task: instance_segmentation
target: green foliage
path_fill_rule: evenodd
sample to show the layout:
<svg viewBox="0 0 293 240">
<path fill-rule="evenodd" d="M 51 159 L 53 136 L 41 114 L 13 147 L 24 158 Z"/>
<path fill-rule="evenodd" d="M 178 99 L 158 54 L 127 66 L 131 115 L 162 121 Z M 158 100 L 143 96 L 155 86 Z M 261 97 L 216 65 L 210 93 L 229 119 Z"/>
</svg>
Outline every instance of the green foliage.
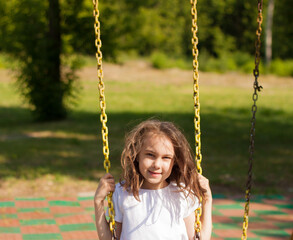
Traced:
<svg viewBox="0 0 293 240">
<path fill-rule="evenodd" d="M 254 57 L 246 53 L 237 51 L 236 52 L 224 53 L 221 54 L 220 57 L 216 58 L 210 55 L 205 51 L 199 53 L 199 69 L 202 71 L 209 72 L 218 72 L 222 73 L 230 71 L 234 71 L 246 73 L 252 73 L 254 68 L 255 68 L 254 61 Z M 259 68 L 261 73 L 265 73 L 263 65 L 261 61 Z"/>
<path fill-rule="evenodd" d="M 182 58 L 171 58 L 162 52 L 156 51 L 158 52 L 154 52 L 150 57 L 150 60 L 153 67 L 159 69 L 174 68 L 187 69 L 191 69 L 192 67 L 192 60 L 189 60 L 189 61 Z"/>
<path fill-rule="evenodd" d="M 9 66 L 8 58 L 7 54 L 5 54 L 1 53 L 0 56 L 0 69 L 4 68 L 8 68 Z"/>
<path fill-rule="evenodd" d="M 273 22 L 273 45 L 272 43 L 273 51 L 273 58 L 277 58 L 284 59 L 292 58 L 293 54 L 293 46 L 292 42 L 293 36 L 293 29 L 292 24 L 293 20 L 292 7 L 292 1 L 290 0 L 275 1 L 275 6 Z"/>
<path fill-rule="evenodd" d="M 185 59 L 191 57 L 191 18 L 189 1 L 171 0 L 147 0 L 143 1 L 135 0 L 130 1 L 124 0 L 117 1 L 113 0 L 99 2 L 101 29 L 101 33 L 103 57 L 108 61 L 121 62 L 120 54 L 131 52 L 140 57 L 148 57 L 157 52 L 164 53 L 168 58 Z M 210 60 L 206 63 L 200 63 L 205 71 L 209 69 L 219 71 L 234 70 L 235 66 L 245 72 L 250 71 L 251 64 L 246 60 L 244 65 L 240 63 L 232 56 L 235 62 L 234 64 L 230 58 L 230 53 L 234 52 L 237 59 L 237 52 L 245 53 L 245 57 L 249 55 L 254 56 L 257 21 L 257 3 L 252 1 L 222 0 L 205 0 L 197 3 L 199 48 L 200 53 L 206 52 Z M 93 26 L 94 22 L 92 1 L 80 0 L 60 0 L 61 14 L 62 54 L 81 54 L 94 55 L 95 51 Z M 8 1 L 0 0 L 0 51 L 10 52 L 11 50 L 22 49 L 18 43 L 23 37 L 19 40 L 9 33 L 20 29 L 19 24 L 25 29 L 27 25 L 21 22 L 32 24 L 31 20 L 17 19 L 20 21 L 10 21 L 11 17 L 19 12 L 23 17 L 25 13 L 30 14 L 39 9 L 38 5 L 46 5 L 48 0 L 40 4 L 32 0 L 25 0 L 26 6 L 20 7 L 20 0 L 14 0 Z M 293 28 L 289 26 L 293 21 L 289 6 L 291 0 L 275 1 L 275 8 L 273 22 L 273 59 L 289 59 L 293 54 L 293 46 L 290 41 L 293 37 Z M 263 29 L 261 49 L 261 54 L 263 57 L 265 44 L 264 40 L 265 32 L 267 0 L 265 0 L 264 5 L 262 29 Z M 34 29 L 28 35 L 39 31 L 41 37 L 44 28 L 38 28 L 39 23 L 35 23 L 28 29 Z M 42 9 L 39 17 L 43 23 L 47 19 Z M 31 40 L 31 45 L 38 47 L 35 42 Z M 17 9 L 21 7 L 24 11 Z"/>
<path fill-rule="evenodd" d="M 272 61 L 270 66 L 269 68 L 269 72 L 276 75 L 283 76 L 289 76 L 293 77 L 293 61 L 292 59 L 288 60 L 284 60 L 276 59 Z"/>
<path fill-rule="evenodd" d="M 39 120 L 53 120 L 65 118 L 67 114 L 68 101 L 66 97 L 71 97 L 75 96 L 74 87 L 74 83 L 77 78 L 75 72 L 78 65 L 71 61 L 73 63 L 68 66 L 61 69 L 59 24 L 58 15 L 58 1 L 52 1 L 50 6 L 49 1 L 27 0 L 20 1 L 14 0 L 6 4 L 6 8 L 7 14 L 5 20 L 9 28 L 4 28 L 5 36 L 2 36 L 3 39 L 2 46 L 8 54 L 17 60 L 17 65 L 15 66 L 18 88 L 30 105 L 36 119 Z M 1 28 L 4 24 L 0 24 Z"/>
</svg>

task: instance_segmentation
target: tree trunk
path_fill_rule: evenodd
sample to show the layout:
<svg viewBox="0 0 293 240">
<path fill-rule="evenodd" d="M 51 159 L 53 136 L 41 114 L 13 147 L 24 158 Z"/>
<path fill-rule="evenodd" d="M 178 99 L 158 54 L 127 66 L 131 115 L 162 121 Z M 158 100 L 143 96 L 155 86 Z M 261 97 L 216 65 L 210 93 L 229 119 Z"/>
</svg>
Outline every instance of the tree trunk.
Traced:
<svg viewBox="0 0 293 240">
<path fill-rule="evenodd" d="M 266 37 L 265 42 L 266 46 L 265 51 L 266 62 L 267 66 L 269 66 L 271 62 L 272 58 L 272 25 L 273 21 L 274 5 L 274 0 L 269 0 L 268 3 L 267 15 L 266 30 Z"/>
<path fill-rule="evenodd" d="M 47 100 L 47 107 L 46 112 L 47 110 L 46 116 L 47 115 L 46 120 L 56 120 L 60 119 L 65 118 L 66 114 L 65 107 L 63 101 L 64 94 L 64 90 L 62 85 L 60 68 L 61 62 L 60 63 L 61 43 L 60 18 L 60 11 L 59 0 L 49 0 L 48 18 L 49 22 L 48 43 L 48 48 L 47 52 L 48 56 L 48 70 L 47 75 L 49 82 L 50 80 L 50 85 L 48 89 L 48 93 Z"/>
</svg>

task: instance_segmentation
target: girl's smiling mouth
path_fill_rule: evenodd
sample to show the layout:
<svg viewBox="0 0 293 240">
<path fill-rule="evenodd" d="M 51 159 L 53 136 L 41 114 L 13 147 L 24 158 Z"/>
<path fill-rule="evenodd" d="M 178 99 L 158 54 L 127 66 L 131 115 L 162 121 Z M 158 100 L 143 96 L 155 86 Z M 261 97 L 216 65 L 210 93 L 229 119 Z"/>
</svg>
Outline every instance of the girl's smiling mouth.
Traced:
<svg viewBox="0 0 293 240">
<path fill-rule="evenodd" d="M 160 176 L 162 174 L 158 172 L 154 172 L 149 170 L 150 171 L 148 171 L 151 176 Z"/>
</svg>

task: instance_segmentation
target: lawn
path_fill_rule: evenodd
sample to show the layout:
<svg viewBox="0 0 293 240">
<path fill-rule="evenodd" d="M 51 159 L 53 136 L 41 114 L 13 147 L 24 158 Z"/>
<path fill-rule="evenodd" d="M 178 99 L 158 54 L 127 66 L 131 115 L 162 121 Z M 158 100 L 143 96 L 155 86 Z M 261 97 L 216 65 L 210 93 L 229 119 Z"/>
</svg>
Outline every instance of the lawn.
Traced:
<svg viewBox="0 0 293 240">
<path fill-rule="evenodd" d="M 88 66 L 80 71 L 80 90 L 77 104 L 72 109 L 67 120 L 58 122 L 36 123 L 32 121 L 28 105 L 23 103 L 7 70 L 0 68 L 0 196 L 31 196 L 70 195 L 82 192 L 94 191 L 98 180 L 104 174 L 101 136 L 100 131 L 97 79 L 94 67 Z M 169 69 L 165 70 L 152 69 L 145 61 L 131 61 L 122 65 L 104 64 L 110 148 L 111 171 L 118 181 L 121 172 L 120 159 L 125 133 L 140 121 L 153 117 L 174 122 L 182 129 L 192 145 L 194 145 L 192 85 L 192 73 L 188 70 Z M 251 113 L 253 76 L 234 73 L 219 74 L 213 73 L 200 73 L 201 128 L 202 134 L 203 174 L 210 179 L 212 190 L 216 193 L 234 194 L 244 193 L 247 171 L 249 135 Z M 293 195 L 292 167 L 293 151 L 293 79 L 270 76 L 261 76 L 260 81 L 264 89 L 259 95 L 256 129 L 253 193 L 262 194 L 274 194 Z"/>
</svg>

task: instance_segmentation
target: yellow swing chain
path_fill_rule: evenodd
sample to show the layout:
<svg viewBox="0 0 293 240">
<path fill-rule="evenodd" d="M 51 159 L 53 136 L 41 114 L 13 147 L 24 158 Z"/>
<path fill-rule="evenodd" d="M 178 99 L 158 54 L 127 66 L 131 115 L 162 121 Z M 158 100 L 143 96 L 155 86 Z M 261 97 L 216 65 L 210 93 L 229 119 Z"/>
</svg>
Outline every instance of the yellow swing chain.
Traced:
<svg viewBox="0 0 293 240">
<path fill-rule="evenodd" d="M 246 191 L 246 201 L 243 222 L 243 230 L 241 239 L 246 240 L 247 238 L 248 220 L 249 212 L 250 194 L 252 183 L 252 169 L 254 149 L 255 126 L 256 119 L 255 117 L 257 109 L 256 102 L 258 98 L 258 96 L 257 92 L 261 90 L 262 87 L 258 85 L 259 69 L 260 58 L 260 54 L 261 38 L 260 40 L 262 30 L 261 25 L 263 20 L 262 13 L 263 0 L 258 0 L 258 18 L 257 16 L 258 27 L 256 31 L 256 34 L 257 38 L 255 42 L 255 67 L 253 71 L 253 72 L 255 79 L 253 87 L 254 87 L 254 91 L 252 99 L 253 99 L 252 113 L 251 126 L 250 135 L 249 158 L 249 166 L 248 177 L 246 185 L 247 190 Z"/>
<path fill-rule="evenodd" d="M 198 42 L 197 33 L 198 29 L 197 24 L 197 7 L 196 9 L 197 0 L 190 0 L 191 5 L 192 25 L 192 39 L 193 71 L 193 81 L 194 79 L 193 89 L 194 95 L 193 93 L 194 105 L 195 115 L 194 119 L 195 135 L 195 159 L 198 173 L 202 175 L 201 160 L 202 162 L 201 147 L 201 143 L 200 120 L 200 114 L 199 91 L 199 84 L 198 61 L 198 47 L 197 49 Z M 202 212 L 201 206 L 195 212 L 196 217 L 195 226 L 194 225 L 196 235 L 195 238 L 200 240 L 201 223 L 200 219 Z M 200 198 L 200 203 L 202 200 Z"/>
<path fill-rule="evenodd" d="M 99 82 L 98 86 L 99 90 L 99 100 L 101 112 L 100 116 L 100 120 L 102 124 L 102 133 L 103 149 L 103 153 L 105 158 L 104 163 L 104 168 L 108 174 L 111 164 L 109 159 L 109 155 L 108 132 L 108 127 L 106 126 L 107 120 L 106 107 L 105 92 L 104 94 L 105 86 L 103 80 L 102 58 L 102 54 L 101 49 L 102 44 L 100 36 L 100 23 L 99 19 L 98 0 L 93 0 L 94 9 L 93 14 L 95 18 L 94 28 L 95 30 L 95 45 L 97 49 L 96 55 L 97 63 L 97 74 Z M 115 214 L 112 199 L 112 192 L 107 196 L 108 206 L 108 211 L 110 219 L 109 223 L 110 229 L 112 233 L 113 238 L 116 239 L 115 232 L 115 222 L 114 218 Z"/>
</svg>

